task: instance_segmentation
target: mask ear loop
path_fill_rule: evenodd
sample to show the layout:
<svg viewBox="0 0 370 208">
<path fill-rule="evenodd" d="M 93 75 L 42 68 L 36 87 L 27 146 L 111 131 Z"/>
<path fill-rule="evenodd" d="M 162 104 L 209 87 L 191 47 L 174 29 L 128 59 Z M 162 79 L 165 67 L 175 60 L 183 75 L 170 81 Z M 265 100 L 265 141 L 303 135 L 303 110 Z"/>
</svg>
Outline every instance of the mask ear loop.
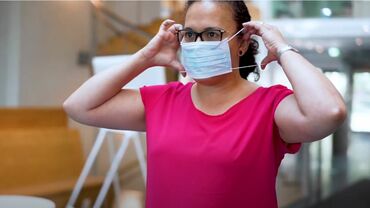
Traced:
<svg viewBox="0 0 370 208">
<path fill-rule="evenodd" d="M 244 30 L 244 26 L 243 28 L 239 30 L 239 31 L 229 38 L 225 39 L 226 41 L 230 41 L 232 39 Z"/>
<path fill-rule="evenodd" d="M 239 67 L 230 68 L 232 69 L 230 70 L 244 69 L 244 68 L 257 67 L 257 72 L 260 71 L 261 68 L 260 65 L 256 64 L 254 65 L 250 65 Z M 258 81 L 259 77 L 259 74 L 255 72 L 252 73 L 255 73 L 255 77 L 254 80 L 257 81 Z"/>
<path fill-rule="evenodd" d="M 222 44 L 231 40 L 232 39 L 244 30 L 244 27 L 241 29 L 229 38 L 227 38 L 223 40 L 217 45 L 214 47 L 216 48 L 220 46 Z"/>
<path fill-rule="evenodd" d="M 259 71 L 261 69 L 260 65 L 256 64 L 252 65 L 250 65 L 239 67 L 235 67 L 230 69 L 233 70 L 242 69 L 246 68 L 257 67 L 257 71 Z M 244 28 L 244 27 L 232 36 L 231 37 L 224 40 L 219 44 L 218 43 L 217 47 L 221 44 L 225 42 L 227 42 L 234 38 L 236 36 L 245 29 Z M 256 77 L 255 80 L 256 81 L 257 81 Z"/>
<path fill-rule="evenodd" d="M 255 64 L 256 65 L 251 65 L 239 67 L 230 68 L 233 70 L 242 69 L 244 68 L 257 67 L 259 68 L 259 65 Z"/>
</svg>

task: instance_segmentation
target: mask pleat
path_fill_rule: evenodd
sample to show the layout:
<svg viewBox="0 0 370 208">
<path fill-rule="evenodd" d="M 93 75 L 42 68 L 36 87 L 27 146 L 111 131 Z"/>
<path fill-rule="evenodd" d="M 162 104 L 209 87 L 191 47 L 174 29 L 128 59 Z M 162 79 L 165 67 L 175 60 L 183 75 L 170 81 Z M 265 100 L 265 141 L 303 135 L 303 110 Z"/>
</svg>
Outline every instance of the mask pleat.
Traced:
<svg viewBox="0 0 370 208">
<path fill-rule="evenodd" d="M 232 71 L 230 52 L 229 46 L 227 42 L 223 43 L 220 41 L 205 41 L 201 42 L 197 42 L 187 43 L 181 44 L 181 59 L 185 69 L 192 78 L 198 79 L 202 79 L 228 73 Z"/>
</svg>

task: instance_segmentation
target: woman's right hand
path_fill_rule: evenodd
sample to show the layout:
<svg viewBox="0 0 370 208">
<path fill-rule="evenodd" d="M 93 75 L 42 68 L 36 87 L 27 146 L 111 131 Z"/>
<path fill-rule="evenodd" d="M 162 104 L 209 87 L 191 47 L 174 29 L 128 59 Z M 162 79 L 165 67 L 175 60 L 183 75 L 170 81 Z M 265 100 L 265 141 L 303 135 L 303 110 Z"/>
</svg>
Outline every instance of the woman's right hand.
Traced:
<svg viewBox="0 0 370 208">
<path fill-rule="evenodd" d="M 177 57 L 177 52 L 179 48 L 179 43 L 176 36 L 176 29 L 180 29 L 181 25 L 175 25 L 175 21 L 167 20 L 162 23 L 158 33 L 155 36 L 146 46 L 132 56 L 132 58 L 117 65 L 111 67 L 105 71 L 89 79 L 66 100 L 63 104 L 64 109 L 72 119 L 84 124 L 106 128 L 120 129 L 142 131 L 146 131 L 145 110 L 139 90 L 125 89 L 121 88 L 146 69 L 153 66 L 164 66 L 173 68 L 180 71 L 184 70 Z"/>
<path fill-rule="evenodd" d="M 146 46 L 139 51 L 147 60 L 149 66 L 163 66 L 172 68 L 177 70 L 181 72 L 186 70 L 184 68 L 178 59 L 177 52 L 180 46 L 177 38 L 176 31 L 177 30 L 182 28 L 182 25 L 178 24 L 175 24 L 175 21 L 167 19 L 167 20 L 163 21 L 157 34 L 150 41 Z"/>
</svg>

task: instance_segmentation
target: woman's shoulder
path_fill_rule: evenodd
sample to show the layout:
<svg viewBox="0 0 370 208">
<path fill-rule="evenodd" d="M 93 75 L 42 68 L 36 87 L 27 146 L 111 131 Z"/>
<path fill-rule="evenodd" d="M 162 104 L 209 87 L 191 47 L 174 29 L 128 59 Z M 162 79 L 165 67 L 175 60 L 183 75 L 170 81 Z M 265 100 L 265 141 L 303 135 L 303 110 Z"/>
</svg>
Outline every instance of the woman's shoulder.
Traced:
<svg viewBox="0 0 370 208">
<path fill-rule="evenodd" d="M 173 81 L 165 84 L 155 85 L 145 85 L 139 89 L 144 90 L 148 90 L 154 92 L 164 92 L 177 91 L 181 91 L 188 87 L 192 84 L 191 82 L 184 84 L 181 82 L 177 81 Z"/>
<path fill-rule="evenodd" d="M 275 84 L 277 85 L 265 86 L 266 87 L 261 86 L 260 95 L 261 101 L 264 101 L 262 102 L 272 106 L 275 109 L 280 102 L 285 98 L 290 95 L 294 93 L 294 91 L 290 89 L 286 86 L 279 84 Z"/>
<path fill-rule="evenodd" d="M 268 96 L 268 97 L 272 97 L 272 95 L 277 95 L 283 93 L 292 93 L 293 91 L 287 87 L 281 84 L 269 85 L 271 86 L 260 85 L 256 83 L 254 83 L 248 82 L 248 87 L 252 93 L 250 94 L 258 94 L 263 97 Z"/>
<path fill-rule="evenodd" d="M 265 95 L 270 95 L 275 94 L 275 95 L 287 93 L 293 93 L 293 90 L 289 89 L 287 86 L 280 84 L 274 84 L 276 85 L 266 86 L 259 86 L 259 88 L 261 88 Z"/>
<path fill-rule="evenodd" d="M 146 108 L 149 108 L 154 106 L 160 101 L 166 103 L 170 100 L 175 98 L 177 96 L 172 96 L 175 95 L 180 95 L 180 94 L 184 95 L 187 88 L 188 87 L 190 87 L 192 83 L 182 84 L 184 83 L 178 82 L 170 82 L 166 84 L 144 86 L 140 88 L 140 91 L 141 97 Z"/>
<path fill-rule="evenodd" d="M 155 85 L 146 85 L 140 88 L 140 92 L 142 97 L 144 97 L 148 99 L 152 99 L 157 97 L 161 97 L 165 95 L 176 94 L 183 92 L 188 88 L 186 87 L 190 87 L 192 83 L 191 82 L 189 83 L 184 84 L 180 82 L 176 81 L 172 82 L 170 82 L 165 84 Z"/>
<path fill-rule="evenodd" d="M 274 84 L 276 85 L 264 86 L 259 86 L 261 87 L 268 91 L 273 91 L 286 90 L 290 90 L 287 86 L 280 84 Z"/>
</svg>

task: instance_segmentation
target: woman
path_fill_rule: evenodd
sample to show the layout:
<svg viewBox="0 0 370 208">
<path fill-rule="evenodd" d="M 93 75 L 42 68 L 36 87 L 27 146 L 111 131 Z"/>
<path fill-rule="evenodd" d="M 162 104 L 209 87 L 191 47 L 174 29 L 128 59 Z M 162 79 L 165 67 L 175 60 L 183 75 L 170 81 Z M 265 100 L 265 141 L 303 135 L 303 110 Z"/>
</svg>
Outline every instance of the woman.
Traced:
<svg viewBox="0 0 370 208">
<path fill-rule="evenodd" d="M 169 19 L 163 22 L 157 35 L 142 49 L 133 55 L 131 60 L 89 79 L 65 101 L 64 108 L 73 119 L 85 124 L 102 127 L 142 131 L 147 131 L 148 169 L 146 207 L 156 208 L 177 207 L 197 208 L 204 207 L 277 207 L 275 184 L 277 171 L 284 154 L 297 152 L 301 143 L 319 140 L 330 134 L 342 123 L 346 116 L 345 104 L 335 88 L 322 73 L 298 53 L 290 48 L 278 29 L 267 24 L 252 22 L 246 6 L 243 1 L 231 2 L 201 1 L 187 3 L 184 28 Z M 246 80 L 247 75 L 254 71 L 256 47 L 254 42 L 250 38 L 252 34 L 261 36 L 268 51 L 268 55 L 262 62 L 262 67 L 273 61 L 278 61 L 292 84 L 294 92 L 280 85 L 264 88 Z M 189 74 L 196 81 L 185 85 L 175 82 L 164 85 L 144 87 L 137 91 L 120 88 L 149 67 L 158 65 L 170 67 Z M 182 64 L 177 57 L 177 51 L 181 48 Z"/>
</svg>

